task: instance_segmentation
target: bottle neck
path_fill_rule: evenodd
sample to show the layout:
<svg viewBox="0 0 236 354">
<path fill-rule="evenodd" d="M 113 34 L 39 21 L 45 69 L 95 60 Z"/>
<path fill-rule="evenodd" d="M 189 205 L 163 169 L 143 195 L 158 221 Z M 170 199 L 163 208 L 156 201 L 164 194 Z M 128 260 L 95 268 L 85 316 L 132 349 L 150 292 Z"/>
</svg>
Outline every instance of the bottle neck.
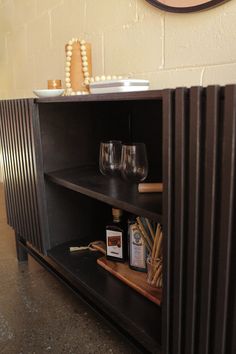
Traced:
<svg viewBox="0 0 236 354">
<path fill-rule="evenodd" d="M 114 223 L 118 223 L 122 220 L 120 218 L 116 217 L 113 216 L 113 221 Z"/>
<path fill-rule="evenodd" d="M 112 208 L 112 212 L 113 220 L 114 223 L 118 223 L 121 222 L 122 211 L 121 210 L 116 208 Z"/>
</svg>

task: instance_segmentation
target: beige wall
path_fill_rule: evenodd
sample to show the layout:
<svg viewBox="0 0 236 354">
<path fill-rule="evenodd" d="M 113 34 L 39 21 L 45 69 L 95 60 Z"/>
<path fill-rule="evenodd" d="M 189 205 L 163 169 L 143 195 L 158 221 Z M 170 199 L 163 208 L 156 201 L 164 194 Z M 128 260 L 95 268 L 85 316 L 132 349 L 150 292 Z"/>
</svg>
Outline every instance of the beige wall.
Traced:
<svg viewBox="0 0 236 354">
<path fill-rule="evenodd" d="M 83 38 L 92 43 L 93 65 L 93 75 L 110 74 L 117 74 L 139 78 L 146 78 L 150 80 L 152 88 L 161 88 L 181 86 L 236 83 L 236 0 L 231 0 L 223 5 L 207 11 L 193 14 L 178 14 L 166 13 L 150 5 L 144 0 L 0 0 L 0 98 L 21 97 L 27 97 L 32 96 L 32 88 L 46 88 L 46 80 L 52 78 L 64 78 L 64 44 L 73 37 Z"/>
<path fill-rule="evenodd" d="M 93 75 L 110 74 L 118 74 L 150 79 L 152 88 L 174 87 L 184 85 L 195 85 L 222 84 L 236 82 L 236 1 L 232 0 L 216 8 L 199 13 L 191 14 L 178 14 L 166 13 L 150 5 L 144 0 L 0 0 L 0 97 L 11 97 L 32 96 L 32 88 L 45 88 L 47 78 L 64 78 L 64 44 L 73 37 L 84 38 L 92 43 L 93 57 Z"/>
</svg>

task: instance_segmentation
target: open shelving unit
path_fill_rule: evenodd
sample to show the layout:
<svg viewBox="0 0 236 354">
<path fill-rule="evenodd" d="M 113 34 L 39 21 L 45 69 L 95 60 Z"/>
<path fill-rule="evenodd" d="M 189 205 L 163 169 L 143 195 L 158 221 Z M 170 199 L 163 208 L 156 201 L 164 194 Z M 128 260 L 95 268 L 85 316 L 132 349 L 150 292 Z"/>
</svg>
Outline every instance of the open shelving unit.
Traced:
<svg viewBox="0 0 236 354">
<path fill-rule="evenodd" d="M 98 163 L 100 141 L 119 140 L 123 142 L 142 142 L 146 144 L 149 166 L 148 181 L 162 182 L 162 147 L 163 131 L 162 127 L 163 103 L 162 91 L 147 91 L 143 92 L 120 93 L 50 98 L 21 101 L 11 101 L 13 106 L 6 110 L 17 114 L 9 125 L 16 125 L 13 146 L 29 147 L 21 159 L 24 164 L 19 170 L 24 174 L 21 184 L 29 185 L 28 190 L 23 189 L 16 195 L 22 197 L 18 204 L 27 203 L 22 210 L 34 216 L 23 222 L 25 215 L 21 215 L 15 226 L 19 245 L 25 249 L 90 304 L 107 318 L 141 348 L 142 352 L 160 353 L 162 332 L 162 298 L 154 299 L 156 303 L 145 297 L 145 291 L 140 293 L 113 275 L 96 262 L 102 253 L 86 251 L 74 254 L 69 253 L 69 246 L 86 245 L 95 240 L 105 241 L 105 227 L 112 220 L 111 207 L 122 208 L 126 217 L 131 214 L 148 218 L 156 222 L 162 223 L 162 194 L 142 194 L 138 192 L 137 184 L 128 183 L 121 178 L 103 176 L 99 171 Z M 35 230 L 35 234 L 28 236 L 28 230 Z M 16 153 L 24 151 L 20 147 Z M 10 214 L 14 220 L 15 214 Z"/>
<path fill-rule="evenodd" d="M 17 256 L 20 261 L 26 261 L 28 253 L 103 316 L 130 338 L 140 347 L 142 353 L 185 354 L 208 351 L 217 354 L 227 353 L 235 354 L 235 331 L 236 325 L 235 306 L 235 232 L 234 217 L 235 196 L 236 85 L 218 86 L 182 88 L 170 90 L 64 97 L 45 99 L 0 100 L 0 135 L 4 165 L 5 179 L 4 183 L 8 223 L 15 229 Z M 122 208 L 125 212 L 145 217 L 162 223 L 164 232 L 163 259 L 163 289 L 160 306 L 150 301 L 97 264 L 98 253 L 85 252 L 71 255 L 68 251 L 69 245 L 87 245 L 92 241 L 105 239 L 105 227 L 111 219 L 111 206 Z M 149 164 L 148 182 L 163 182 L 164 190 L 162 195 L 154 194 L 142 195 L 137 192 L 137 186 L 128 184 L 120 179 L 107 178 L 98 173 L 99 142 L 112 139 L 127 142 L 131 141 L 144 142 L 147 148 Z"/>
<path fill-rule="evenodd" d="M 161 306 L 154 303 L 137 292 L 96 263 L 98 259 L 102 254 L 98 252 L 92 253 L 88 251 L 80 254 L 69 254 L 69 245 L 85 245 L 94 240 L 105 240 L 105 226 L 111 219 L 111 207 L 121 208 L 126 213 L 146 217 L 154 221 L 162 223 L 162 193 L 146 194 L 138 193 L 137 184 L 128 183 L 121 178 L 104 176 L 100 173 L 98 167 L 99 145 L 102 140 L 140 141 L 146 144 L 149 162 L 149 181 L 161 181 L 162 177 L 162 97 L 160 91 L 120 94 L 94 95 L 79 97 L 61 97 L 54 99 L 37 99 L 39 114 L 40 136 L 43 160 L 43 170 L 45 182 L 50 233 L 50 240 L 47 255 L 65 275 L 71 278 L 81 292 L 86 296 L 112 320 L 119 327 L 141 345 L 142 349 L 154 353 L 159 353 L 161 346 L 162 324 Z"/>
</svg>

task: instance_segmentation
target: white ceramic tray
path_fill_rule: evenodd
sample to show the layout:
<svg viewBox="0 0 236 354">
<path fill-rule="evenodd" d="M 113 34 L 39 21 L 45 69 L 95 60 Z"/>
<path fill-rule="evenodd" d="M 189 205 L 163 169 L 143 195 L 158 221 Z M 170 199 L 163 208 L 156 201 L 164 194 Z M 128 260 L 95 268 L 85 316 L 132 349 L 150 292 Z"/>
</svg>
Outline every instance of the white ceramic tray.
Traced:
<svg viewBox="0 0 236 354">
<path fill-rule="evenodd" d="M 90 92 L 93 93 L 107 93 L 124 92 L 145 91 L 149 89 L 149 82 L 148 80 L 128 79 L 121 79 L 119 80 L 108 80 L 95 82 L 90 84 Z"/>
</svg>

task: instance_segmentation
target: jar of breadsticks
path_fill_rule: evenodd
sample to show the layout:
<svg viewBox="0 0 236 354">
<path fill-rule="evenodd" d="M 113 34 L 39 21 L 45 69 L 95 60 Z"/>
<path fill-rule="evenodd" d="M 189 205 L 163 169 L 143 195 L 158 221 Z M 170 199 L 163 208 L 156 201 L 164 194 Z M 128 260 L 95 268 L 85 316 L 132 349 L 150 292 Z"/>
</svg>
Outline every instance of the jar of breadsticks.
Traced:
<svg viewBox="0 0 236 354">
<path fill-rule="evenodd" d="M 146 246 L 148 250 L 147 265 L 147 281 L 149 285 L 160 288 L 163 286 L 163 233 L 161 225 L 150 222 L 147 218 L 139 217 L 137 219 L 137 224 L 142 236 Z"/>
</svg>

